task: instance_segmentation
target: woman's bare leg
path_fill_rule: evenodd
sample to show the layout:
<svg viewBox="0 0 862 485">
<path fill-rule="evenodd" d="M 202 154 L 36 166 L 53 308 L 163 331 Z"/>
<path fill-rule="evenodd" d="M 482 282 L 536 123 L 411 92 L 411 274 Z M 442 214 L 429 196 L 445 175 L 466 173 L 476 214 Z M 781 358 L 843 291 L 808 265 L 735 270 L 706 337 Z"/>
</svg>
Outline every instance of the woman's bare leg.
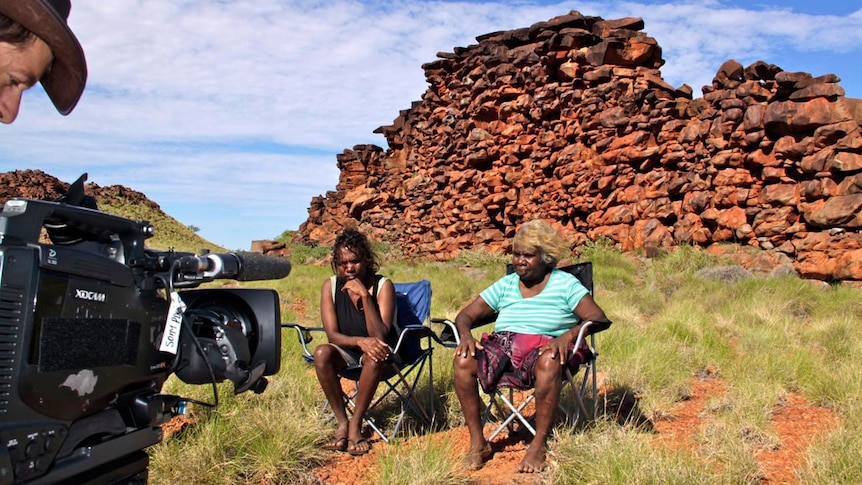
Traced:
<svg viewBox="0 0 862 485">
<path fill-rule="evenodd" d="M 558 405 L 562 386 L 562 367 L 557 359 L 552 359 L 547 353 L 539 357 L 535 369 L 536 378 L 535 389 L 536 423 L 536 434 L 529 446 L 524 457 L 518 467 L 518 471 L 526 473 L 540 472 L 544 469 L 546 445 L 547 439 L 550 432 Z"/>
<path fill-rule="evenodd" d="M 331 446 L 337 446 L 339 441 L 348 438 L 348 427 L 349 421 L 346 411 L 341 384 L 341 380 L 338 371 L 347 365 L 338 350 L 329 345 L 320 345 L 314 351 L 314 364 L 317 377 L 326 398 L 333 412 L 337 425 Z"/>
<path fill-rule="evenodd" d="M 488 458 L 491 452 L 490 447 L 483 434 L 480 410 L 480 403 L 477 380 L 477 362 L 474 356 L 463 357 L 456 354 L 454 362 L 454 378 L 456 391 L 470 436 L 470 446 L 467 456 L 464 461 L 466 466 L 473 468 L 480 468 L 484 460 Z"/>
<path fill-rule="evenodd" d="M 367 442 L 363 440 L 361 432 L 362 428 L 363 420 L 377 389 L 382 377 L 387 362 L 363 362 L 363 365 L 358 384 L 358 388 L 353 415 L 350 421 L 348 431 L 348 439 L 350 440 L 349 451 L 363 452 L 369 450 L 370 446 Z"/>
</svg>

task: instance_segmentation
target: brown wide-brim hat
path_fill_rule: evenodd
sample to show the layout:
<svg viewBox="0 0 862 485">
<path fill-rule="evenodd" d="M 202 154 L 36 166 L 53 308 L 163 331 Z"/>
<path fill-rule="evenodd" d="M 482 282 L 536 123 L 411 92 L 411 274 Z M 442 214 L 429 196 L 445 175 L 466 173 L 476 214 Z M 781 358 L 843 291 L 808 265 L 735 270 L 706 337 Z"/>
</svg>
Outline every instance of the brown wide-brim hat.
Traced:
<svg viewBox="0 0 862 485">
<path fill-rule="evenodd" d="M 86 84 L 87 70 L 84 53 L 77 39 L 68 26 L 67 21 L 71 7 L 70 0 L 0 0 L 0 12 L 20 24 L 38 37 L 50 47 L 54 58 L 53 64 L 46 75 L 40 80 L 43 87 L 54 105 L 61 114 L 68 115 L 74 108 L 78 102 Z"/>
</svg>

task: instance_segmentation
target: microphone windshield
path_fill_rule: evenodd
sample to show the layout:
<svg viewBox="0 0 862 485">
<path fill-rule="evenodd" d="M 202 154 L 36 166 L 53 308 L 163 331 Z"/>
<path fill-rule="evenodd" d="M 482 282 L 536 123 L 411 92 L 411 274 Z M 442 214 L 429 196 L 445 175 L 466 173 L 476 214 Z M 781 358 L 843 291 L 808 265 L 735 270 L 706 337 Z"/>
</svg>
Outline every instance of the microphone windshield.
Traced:
<svg viewBox="0 0 862 485">
<path fill-rule="evenodd" d="M 266 256 L 258 253 L 239 251 L 235 253 L 241 262 L 241 269 L 235 279 L 238 281 L 251 281 L 272 280 L 281 279 L 289 275 L 291 268 L 291 264 L 287 258 L 272 256 Z"/>
</svg>

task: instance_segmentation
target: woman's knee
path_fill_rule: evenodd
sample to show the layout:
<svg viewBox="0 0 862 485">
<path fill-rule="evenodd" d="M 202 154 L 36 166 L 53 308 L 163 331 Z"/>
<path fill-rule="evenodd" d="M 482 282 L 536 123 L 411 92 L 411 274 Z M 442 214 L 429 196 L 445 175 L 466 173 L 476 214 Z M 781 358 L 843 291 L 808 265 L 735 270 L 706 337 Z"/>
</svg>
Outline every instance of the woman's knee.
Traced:
<svg viewBox="0 0 862 485">
<path fill-rule="evenodd" d="M 454 375 L 456 379 L 476 379 L 477 375 L 477 360 L 473 357 L 469 357 L 455 356 L 453 364 Z"/>
<path fill-rule="evenodd" d="M 334 364 L 333 360 L 337 352 L 332 346 L 328 345 L 319 345 L 315 350 L 313 354 L 314 363 L 316 367 L 329 367 Z"/>
<path fill-rule="evenodd" d="M 563 367 L 560 363 L 560 355 L 552 358 L 549 353 L 544 353 L 537 359 L 535 366 L 535 373 L 537 380 L 541 377 L 548 377 L 561 378 Z"/>
<path fill-rule="evenodd" d="M 372 372 L 380 372 L 388 365 L 388 361 L 376 361 L 370 358 L 364 354 L 361 360 L 361 364 L 363 369 L 367 369 Z"/>
</svg>

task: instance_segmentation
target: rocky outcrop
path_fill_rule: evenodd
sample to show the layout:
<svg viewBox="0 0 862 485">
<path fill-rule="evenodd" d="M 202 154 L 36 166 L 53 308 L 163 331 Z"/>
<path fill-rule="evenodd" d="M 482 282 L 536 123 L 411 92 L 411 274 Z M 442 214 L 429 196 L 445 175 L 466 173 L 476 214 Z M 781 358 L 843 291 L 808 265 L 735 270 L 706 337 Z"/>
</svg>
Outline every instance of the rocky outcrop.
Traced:
<svg viewBox="0 0 862 485">
<path fill-rule="evenodd" d="M 288 258 L 291 256 L 291 249 L 283 242 L 271 240 L 252 240 L 250 251 L 256 253 L 265 254 L 273 256 L 278 256 Z"/>
<path fill-rule="evenodd" d="M 689 86 L 673 87 L 661 79 L 663 61 L 659 44 L 644 32 L 641 18 L 606 20 L 573 12 L 526 28 L 480 36 L 477 44 L 438 55 L 439 59 L 423 66 L 429 87 L 422 98 L 377 132 L 384 134 L 389 148 L 360 144 L 336 157 L 341 176 L 336 190 L 313 199 L 300 231 L 309 242 L 329 243 L 345 225 L 356 225 L 372 237 L 401 247 L 403 253 L 449 259 L 463 249 L 504 250 L 520 221 L 538 217 L 553 219 L 569 236 L 573 247 L 605 237 L 626 251 L 671 248 L 682 243 L 703 246 L 730 243 L 758 248 L 777 263 L 790 263 L 805 277 L 827 280 L 862 280 L 862 132 L 862 100 L 845 97 L 837 76 L 790 72 L 761 61 L 746 67 L 731 59 L 719 68 L 711 86 L 703 86 L 703 96 L 695 99 Z"/>
<path fill-rule="evenodd" d="M 0 207 L 8 198 L 17 197 L 39 200 L 54 200 L 65 194 L 70 184 L 39 170 L 16 170 L 0 174 Z M 87 195 L 94 197 L 97 202 L 106 204 L 117 203 L 143 205 L 159 211 L 161 210 L 158 204 L 148 199 L 144 194 L 120 185 L 101 187 L 94 183 L 87 183 L 85 191 Z"/>
</svg>

